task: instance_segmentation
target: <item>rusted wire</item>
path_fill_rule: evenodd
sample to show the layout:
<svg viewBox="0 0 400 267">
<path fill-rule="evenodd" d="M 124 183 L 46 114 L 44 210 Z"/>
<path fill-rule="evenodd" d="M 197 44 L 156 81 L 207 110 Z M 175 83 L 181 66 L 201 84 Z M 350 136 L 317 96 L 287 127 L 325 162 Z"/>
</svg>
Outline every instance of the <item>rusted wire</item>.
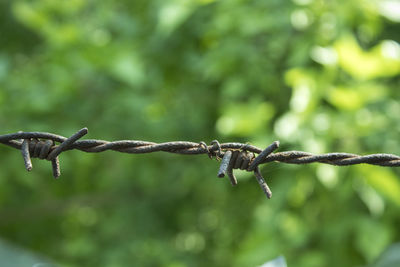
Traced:
<svg viewBox="0 0 400 267">
<path fill-rule="evenodd" d="M 400 167 L 400 157 L 392 154 L 374 154 L 362 156 L 354 154 L 344 153 L 330 153 L 318 155 L 300 151 L 290 151 L 273 153 L 279 146 L 279 142 L 275 141 L 264 150 L 248 144 L 238 143 L 224 143 L 220 144 L 217 140 L 213 140 L 209 146 L 203 141 L 198 143 L 194 142 L 179 141 L 159 143 L 132 140 L 108 141 L 92 139 L 82 140 L 77 140 L 88 133 L 88 128 L 83 128 L 69 138 L 51 133 L 43 132 L 19 132 L 10 134 L 0 135 L 0 143 L 10 146 L 17 149 L 20 149 L 24 160 L 25 167 L 29 172 L 32 168 L 31 158 L 45 159 L 52 162 L 53 175 L 56 179 L 60 176 L 59 155 L 64 151 L 76 149 L 86 152 L 95 153 L 112 150 L 124 153 L 139 154 L 156 152 L 160 151 L 179 154 L 187 154 L 191 155 L 206 154 L 211 158 L 222 159 L 217 176 L 222 178 L 226 174 L 229 178 L 232 185 L 237 185 L 237 180 L 233 172 L 234 168 L 249 171 L 253 171 L 258 182 L 266 196 L 270 199 L 272 194 L 259 169 L 259 165 L 274 161 L 279 162 L 293 164 L 307 164 L 316 162 L 340 166 L 359 164 L 363 163 L 382 166 L 395 167 Z M 254 154 L 258 154 L 257 158 Z M 58 146 L 56 142 L 60 143 Z"/>
</svg>

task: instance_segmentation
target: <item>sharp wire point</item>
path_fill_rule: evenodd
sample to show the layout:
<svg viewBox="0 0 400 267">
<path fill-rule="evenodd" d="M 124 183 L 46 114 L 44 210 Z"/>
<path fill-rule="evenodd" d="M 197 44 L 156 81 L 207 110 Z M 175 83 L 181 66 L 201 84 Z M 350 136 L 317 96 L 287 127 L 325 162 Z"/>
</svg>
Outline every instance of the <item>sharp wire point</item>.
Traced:
<svg viewBox="0 0 400 267">
<path fill-rule="evenodd" d="M 218 176 L 219 178 L 223 178 L 225 175 L 227 171 L 230 161 L 231 161 L 232 153 L 231 151 L 226 151 L 221 162 L 220 167 L 218 172 Z"/>
<path fill-rule="evenodd" d="M 232 154 L 231 159 L 230 159 L 227 171 L 227 174 L 231 183 L 232 186 L 236 186 L 237 184 L 237 179 L 234 174 L 233 171 L 234 166 L 240 152 L 236 150 L 237 151 L 233 151 Z"/>
<path fill-rule="evenodd" d="M 57 156 L 56 158 L 51 160 L 52 165 L 53 177 L 56 179 L 58 179 L 61 174 L 59 162 L 59 160 Z"/>
<path fill-rule="evenodd" d="M 262 176 L 262 175 L 258 167 L 256 167 L 255 171 L 254 169 L 254 174 L 260 186 L 264 193 L 267 197 L 269 199 L 271 199 L 272 195 L 272 191 L 270 189 L 268 185 Z"/>
<path fill-rule="evenodd" d="M 249 171 L 253 171 L 262 161 L 262 160 L 270 154 L 279 147 L 279 141 L 274 141 L 274 142 L 261 152 L 254 160 L 250 165 L 248 169 Z"/>
<path fill-rule="evenodd" d="M 72 144 L 80 138 L 88 133 L 88 129 L 85 127 L 80 130 L 69 138 L 67 139 L 58 146 L 51 152 L 50 153 L 47 158 L 48 160 L 52 160 L 56 158 L 62 151 L 66 149 Z"/>
<path fill-rule="evenodd" d="M 27 171 L 31 171 L 33 166 L 31 161 L 29 147 L 29 141 L 28 139 L 24 139 L 22 142 L 21 147 L 21 151 L 24 161 L 25 167 Z"/>
</svg>

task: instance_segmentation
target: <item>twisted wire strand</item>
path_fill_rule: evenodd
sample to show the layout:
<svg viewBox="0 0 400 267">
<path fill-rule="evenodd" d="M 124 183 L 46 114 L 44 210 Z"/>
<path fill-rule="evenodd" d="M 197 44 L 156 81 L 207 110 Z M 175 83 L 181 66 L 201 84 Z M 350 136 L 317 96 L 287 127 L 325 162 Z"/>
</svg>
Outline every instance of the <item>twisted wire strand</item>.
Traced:
<svg viewBox="0 0 400 267">
<path fill-rule="evenodd" d="M 207 146 L 209 151 L 205 148 L 194 142 L 178 141 L 158 143 L 143 141 L 128 140 L 114 141 L 110 142 L 104 140 L 88 139 L 75 142 L 65 150 L 77 149 L 86 152 L 94 153 L 108 150 L 112 150 L 120 152 L 136 154 L 157 152 L 161 151 L 166 152 L 182 154 L 207 154 L 213 150 L 213 146 Z M 346 153 L 330 153 L 318 155 L 300 151 L 287 151 L 270 154 L 261 161 L 261 164 L 274 161 L 292 164 L 305 164 L 317 162 L 322 163 L 340 166 L 351 165 L 363 163 L 382 166 L 396 167 L 400 166 L 400 157 L 392 154 L 373 154 L 361 156 L 356 154 Z M 0 143 L 13 147 L 21 150 L 22 142 L 17 139 L 23 139 L 40 138 L 62 143 L 68 138 L 59 135 L 43 132 L 21 132 L 12 134 L 0 135 Z M 238 143 L 224 143 L 220 144 L 222 150 L 239 149 L 255 153 L 261 153 L 262 149 L 248 144 Z M 54 145 L 51 149 L 55 149 L 58 145 Z"/>
<path fill-rule="evenodd" d="M 22 132 L 0 135 L 0 143 L 16 148 L 21 150 L 24 160 L 26 168 L 29 172 L 32 168 L 30 157 L 34 157 L 42 159 L 46 159 L 52 162 L 53 174 L 56 179 L 60 174 L 58 155 L 64 151 L 75 149 L 91 153 L 96 153 L 111 150 L 126 153 L 137 154 L 159 152 L 165 152 L 191 155 L 206 154 L 211 158 L 223 159 L 217 176 L 221 178 L 227 174 L 233 186 L 237 184 L 237 180 L 233 173 L 233 169 L 240 169 L 248 171 L 253 171 L 257 180 L 269 199 L 272 194 L 267 184 L 264 180 L 259 170 L 259 165 L 275 161 L 278 162 L 292 164 L 307 164 L 315 162 L 340 166 L 344 166 L 364 163 L 374 165 L 390 167 L 400 167 L 400 157 L 392 154 L 373 154 L 361 156 L 356 154 L 344 153 L 330 153 L 318 155 L 300 151 L 289 151 L 273 153 L 279 146 L 279 142 L 276 141 L 263 150 L 253 145 L 233 142 L 229 143 L 220 143 L 214 139 L 209 146 L 204 142 L 172 141 L 174 142 L 157 143 L 145 141 L 129 140 L 108 141 L 95 139 L 77 140 L 89 132 L 86 127 L 68 138 L 56 134 L 45 132 Z M 254 154 L 258 154 L 257 158 Z M 58 141 L 59 145 L 55 144 Z"/>
</svg>

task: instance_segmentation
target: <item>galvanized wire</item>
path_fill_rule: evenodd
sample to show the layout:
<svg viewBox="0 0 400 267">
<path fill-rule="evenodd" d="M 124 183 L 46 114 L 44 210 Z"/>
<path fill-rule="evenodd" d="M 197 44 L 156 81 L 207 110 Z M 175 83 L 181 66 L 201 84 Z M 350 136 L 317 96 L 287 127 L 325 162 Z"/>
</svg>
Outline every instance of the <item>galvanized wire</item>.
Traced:
<svg viewBox="0 0 400 267">
<path fill-rule="evenodd" d="M 0 135 L 0 143 L 16 148 L 21 150 L 24 160 L 26 168 L 29 172 L 32 168 L 31 157 L 36 157 L 42 159 L 46 159 L 52 162 L 53 174 L 56 179 L 60 174 L 58 155 L 64 151 L 75 149 L 91 153 L 96 153 L 111 150 L 126 153 L 137 154 L 157 152 L 161 151 L 171 153 L 192 155 L 207 154 L 210 158 L 223 159 L 218 173 L 218 177 L 223 177 L 227 174 L 233 186 L 238 183 L 232 171 L 234 169 L 240 169 L 249 171 L 253 171 L 259 183 L 267 197 L 271 198 L 271 192 L 261 175 L 258 166 L 272 161 L 293 164 L 307 164 L 316 162 L 321 163 L 342 166 L 358 164 L 362 163 L 382 166 L 395 167 L 400 166 L 400 157 L 392 154 L 374 154 L 361 156 L 356 154 L 344 153 L 330 153 L 318 155 L 300 151 L 290 151 L 271 153 L 279 147 L 279 142 L 276 141 L 263 150 L 252 145 L 240 143 L 220 143 L 214 139 L 209 146 L 204 142 L 195 143 L 197 142 L 178 141 L 159 143 L 131 140 L 108 141 L 95 139 L 77 140 L 88 132 L 87 128 L 83 128 L 72 136 L 68 138 L 63 136 L 45 132 L 22 132 Z M 56 142 L 61 143 L 56 146 Z M 254 154 L 258 154 L 257 158 Z"/>
</svg>

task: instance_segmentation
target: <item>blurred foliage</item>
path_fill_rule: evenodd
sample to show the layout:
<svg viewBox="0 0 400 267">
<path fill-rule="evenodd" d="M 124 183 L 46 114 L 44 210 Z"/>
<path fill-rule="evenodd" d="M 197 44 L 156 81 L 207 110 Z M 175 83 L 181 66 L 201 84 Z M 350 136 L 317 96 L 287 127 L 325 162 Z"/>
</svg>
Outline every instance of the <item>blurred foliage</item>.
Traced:
<svg viewBox="0 0 400 267">
<path fill-rule="evenodd" d="M 366 154 L 382 152 L 400 154 L 400 29 L 400 7 L 398 2 L 389 0 L 375 1 L 356 0 L 342 1 L 310 0 L 276 1 L 248 0 L 178 0 L 96 1 L 17 0 L 0 2 L 0 127 L 2 134 L 20 131 L 48 131 L 67 136 L 86 125 L 90 130 L 88 138 L 112 140 L 125 139 L 160 141 L 185 140 L 210 142 L 211 140 L 249 142 L 263 148 L 274 140 L 281 140 L 282 150 L 291 149 L 320 153 L 337 151 Z M 272 163 L 262 168 L 274 192 L 273 200 L 267 201 L 250 173 L 238 172 L 239 186 L 233 189 L 227 181 L 216 179 L 218 164 L 203 156 L 186 156 L 158 153 L 147 155 L 130 155 L 111 152 L 92 154 L 73 151 L 61 154 L 62 178 L 52 181 L 49 163 L 35 160 L 32 173 L 25 172 L 19 151 L 2 146 L 0 150 L 0 236 L 9 242 L 49 258 L 61 266 L 257 266 L 283 254 L 289 266 L 305 267 L 322 266 L 358 266 L 372 264 L 389 245 L 400 240 L 400 173 L 399 169 L 368 166 L 335 167 L 319 164 L 296 166 Z"/>
</svg>

